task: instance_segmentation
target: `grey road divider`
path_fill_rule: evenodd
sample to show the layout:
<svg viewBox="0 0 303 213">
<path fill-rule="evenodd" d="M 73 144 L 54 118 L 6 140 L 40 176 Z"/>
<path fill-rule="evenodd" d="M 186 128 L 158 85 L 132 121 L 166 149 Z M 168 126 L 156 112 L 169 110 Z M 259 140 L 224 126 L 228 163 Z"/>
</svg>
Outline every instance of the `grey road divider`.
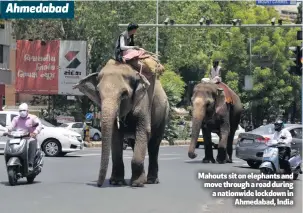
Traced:
<svg viewBox="0 0 303 213">
<path fill-rule="evenodd" d="M 190 144 L 190 140 L 178 140 L 174 141 L 174 145 L 169 145 L 169 142 L 165 140 L 162 141 L 160 146 L 177 146 L 188 145 Z M 102 142 L 100 141 L 96 141 L 92 142 L 85 142 L 85 147 L 90 148 L 100 147 L 102 146 Z M 235 146 L 235 143 L 234 144 Z"/>
<path fill-rule="evenodd" d="M 160 146 L 173 146 L 188 145 L 190 144 L 190 140 L 176 140 L 174 143 L 174 145 L 169 145 L 169 142 L 164 140 L 162 141 Z M 95 141 L 93 142 L 85 142 L 85 146 L 88 148 L 102 147 L 100 146 L 102 146 L 102 142 L 100 141 Z"/>
</svg>

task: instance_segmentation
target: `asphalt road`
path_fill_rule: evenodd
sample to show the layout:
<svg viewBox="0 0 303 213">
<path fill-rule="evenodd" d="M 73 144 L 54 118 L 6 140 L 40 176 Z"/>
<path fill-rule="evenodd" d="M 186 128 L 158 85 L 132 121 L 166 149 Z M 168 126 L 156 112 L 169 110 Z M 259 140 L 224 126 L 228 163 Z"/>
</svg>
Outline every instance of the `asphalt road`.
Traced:
<svg viewBox="0 0 303 213">
<path fill-rule="evenodd" d="M 55 158 L 45 158 L 45 162 L 43 170 L 32 185 L 26 184 L 25 180 L 19 180 L 20 185 L 12 187 L 8 185 L 7 178 L 3 156 L 0 156 L 0 213 L 15 213 L 19 212 L 24 213 L 85 213 L 163 213 L 201 213 L 206 212 L 217 213 L 237 213 L 243 212 L 247 213 L 282 212 L 289 212 L 296 213 L 302 212 L 302 175 L 295 183 L 296 190 L 295 195 L 295 205 L 286 207 L 237 207 L 233 205 L 233 199 L 219 199 L 211 197 L 211 190 L 202 188 L 202 181 L 197 179 L 197 172 L 202 170 L 214 172 L 259 173 L 258 170 L 250 169 L 244 161 L 234 158 L 234 163 L 222 165 L 216 164 L 202 164 L 201 160 L 203 156 L 204 150 L 199 148 L 197 151 L 198 155 L 197 160 L 189 160 L 187 156 L 187 147 L 161 147 L 159 159 L 159 174 L 160 184 L 154 185 L 147 185 L 143 188 L 132 188 L 128 186 L 122 187 L 113 187 L 108 185 L 108 179 L 105 185 L 101 188 L 96 187 L 96 181 L 98 173 L 100 158 L 100 149 L 87 149 L 77 153 L 70 154 L 65 157 Z M 124 160 L 126 168 L 126 179 L 129 180 L 131 172 L 130 167 L 130 162 L 132 154 L 132 150 L 126 150 L 124 156 Z M 111 171 L 111 164 L 108 170 Z M 109 178 L 110 172 L 107 173 Z"/>
</svg>

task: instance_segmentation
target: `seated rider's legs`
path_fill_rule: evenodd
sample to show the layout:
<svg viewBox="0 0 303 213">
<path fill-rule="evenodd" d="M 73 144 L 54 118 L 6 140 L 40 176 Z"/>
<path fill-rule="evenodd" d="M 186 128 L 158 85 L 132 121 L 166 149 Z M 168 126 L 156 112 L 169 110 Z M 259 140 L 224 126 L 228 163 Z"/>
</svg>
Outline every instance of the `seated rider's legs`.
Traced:
<svg viewBox="0 0 303 213">
<path fill-rule="evenodd" d="M 284 169 L 287 174 L 291 174 L 291 170 L 289 161 L 291 150 L 289 147 L 278 147 L 279 151 L 279 159 L 280 167 Z"/>
<path fill-rule="evenodd" d="M 30 138 L 29 141 L 28 159 L 29 167 L 33 167 L 34 165 L 34 161 L 37 149 L 37 139 L 33 138 Z"/>
</svg>

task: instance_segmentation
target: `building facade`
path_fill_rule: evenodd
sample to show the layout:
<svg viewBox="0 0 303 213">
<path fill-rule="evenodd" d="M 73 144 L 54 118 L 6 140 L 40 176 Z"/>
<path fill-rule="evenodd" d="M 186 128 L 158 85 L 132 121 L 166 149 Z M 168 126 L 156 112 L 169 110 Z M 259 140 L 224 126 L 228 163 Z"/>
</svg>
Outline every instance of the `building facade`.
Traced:
<svg viewBox="0 0 303 213">
<path fill-rule="evenodd" d="M 32 95 L 20 94 L 16 94 L 15 87 L 16 60 L 16 40 L 13 34 L 12 22 L 10 21 L 0 19 L 0 111 L 5 107 L 18 105 L 18 103 L 23 101 L 27 102 L 32 99 Z"/>
</svg>

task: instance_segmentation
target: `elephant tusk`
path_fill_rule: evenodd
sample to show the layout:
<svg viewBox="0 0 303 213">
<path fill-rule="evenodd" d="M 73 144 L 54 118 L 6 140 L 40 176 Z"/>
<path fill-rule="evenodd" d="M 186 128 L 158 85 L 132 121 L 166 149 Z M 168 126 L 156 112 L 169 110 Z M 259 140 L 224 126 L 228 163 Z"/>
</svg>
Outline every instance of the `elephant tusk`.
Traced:
<svg viewBox="0 0 303 213">
<path fill-rule="evenodd" d="M 120 123 L 119 116 L 117 116 L 117 128 L 120 129 Z"/>
</svg>

